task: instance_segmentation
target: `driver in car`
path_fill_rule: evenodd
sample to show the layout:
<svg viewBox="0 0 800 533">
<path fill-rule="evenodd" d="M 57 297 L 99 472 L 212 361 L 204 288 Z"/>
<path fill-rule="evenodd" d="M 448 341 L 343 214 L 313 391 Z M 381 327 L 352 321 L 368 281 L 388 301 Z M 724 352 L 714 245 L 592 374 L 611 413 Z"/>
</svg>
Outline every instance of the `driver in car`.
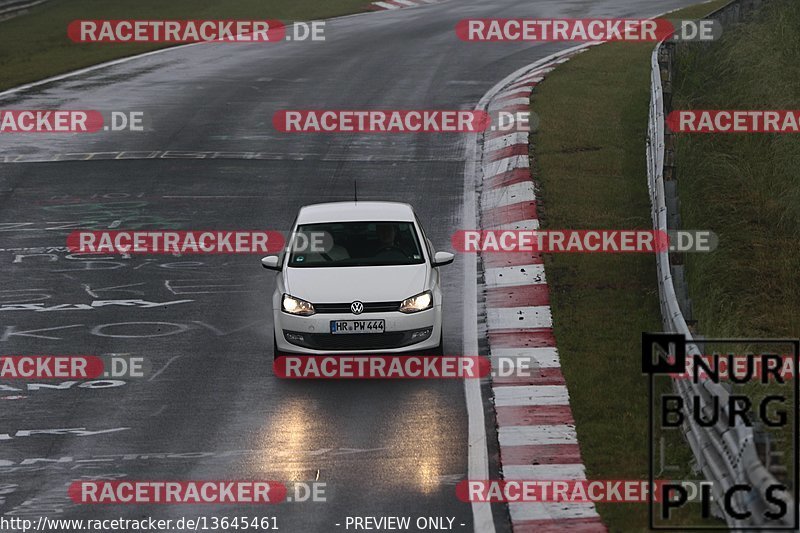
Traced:
<svg viewBox="0 0 800 533">
<path fill-rule="evenodd" d="M 376 231 L 379 241 L 379 245 L 374 257 L 388 260 L 403 260 L 407 259 L 407 255 L 402 249 L 397 241 L 397 232 L 394 224 L 389 223 L 387 224 L 376 224 Z"/>
</svg>

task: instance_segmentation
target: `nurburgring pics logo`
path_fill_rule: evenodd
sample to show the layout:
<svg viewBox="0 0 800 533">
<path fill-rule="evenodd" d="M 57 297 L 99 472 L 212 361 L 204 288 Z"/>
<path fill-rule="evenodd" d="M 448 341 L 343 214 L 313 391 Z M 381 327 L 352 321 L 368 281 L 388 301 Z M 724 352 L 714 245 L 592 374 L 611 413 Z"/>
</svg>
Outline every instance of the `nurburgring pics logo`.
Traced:
<svg viewBox="0 0 800 533">
<path fill-rule="evenodd" d="M 681 446 L 690 447 L 684 435 L 693 440 L 692 450 L 705 450 L 722 455 L 724 473 L 712 484 L 703 486 L 694 501 L 680 481 L 663 483 L 659 488 L 660 495 L 649 500 L 650 529 L 728 529 L 728 525 L 708 525 L 713 516 L 724 517 L 728 524 L 736 524 L 751 530 L 795 530 L 798 526 L 798 494 L 796 490 L 800 469 L 798 465 L 798 399 L 800 395 L 800 379 L 789 382 L 785 359 L 772 352 L 774 347 L 783 346 L 792 354 L 792 368 L 796 368 L 800 344 L 798 339 L 705 339 L 688 341 L 683 335 L 671 333 L 642 333 L 643 372 L 649 376 L 649 482 L 654 482 L 654 472 L 692 472 L 681 460 L 675 460 L 674 450 Z M 793 471 L 776 477 L 762 466 L 767 461 L 758 455 L 782 443 L 792 452 Z M 751 359 L 741 372 L 734 370 L 737 352 Z M 731 345 L 748 347 L 747 351 L 725 350 L 735 355 L 721 355 L 722 350 L 712 349 Z M 762 434 L 746 437 L 746 430 Z M 756 447 L 764 439 L 766 444 Z M 725 379 L 725 389 L 720 386 Z"/>
</svg>

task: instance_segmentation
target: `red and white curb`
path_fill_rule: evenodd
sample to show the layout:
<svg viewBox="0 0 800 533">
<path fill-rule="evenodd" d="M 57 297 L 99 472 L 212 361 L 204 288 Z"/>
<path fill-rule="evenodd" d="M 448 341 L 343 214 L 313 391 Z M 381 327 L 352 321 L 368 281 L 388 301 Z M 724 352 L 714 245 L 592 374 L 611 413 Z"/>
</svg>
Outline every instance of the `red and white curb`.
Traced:
<svg viewBox="0 0 800 533">
<path fill-rule="evenodd" d="M 541 254 L 482 254 L 483 282 L 487 335 L 493 365 L 500 357 L 525 360 L 528 367 L 535 370 L 531 377 L 495 377 L 492 384 L 503 475 L 506 480 L 550 480 L 585 479 L 585 473 L 553 332 L 548 287 Z M 528 132 L 487 131 L 483 136 L 483 150 L 478 165 L 482 170 L 478 208 L 481 229 L 538 229 L 536 187 L 530 175 Z M 512 526 L 516 533 L 559 531 L 563 530 L 585 532 L 607 531 L 592 503 L 536 503 L 509 503 Z M 546 74 L 586 48 L 580 48 L 558 56 L 512 78 L 487 101 L 490 114 L 501 111 L 516 112 L 529 110 L 530 93 Z"/>
<path fill-rule="evenodd" d="M 381 10 L 392 10 L 410 7 L 415 7 L 428 4 L 432 4 L 440 2 L 444 0 L 383 0 L 370 3 L 372 4 L 367 8 L 374 11 Z"/>
</svg>

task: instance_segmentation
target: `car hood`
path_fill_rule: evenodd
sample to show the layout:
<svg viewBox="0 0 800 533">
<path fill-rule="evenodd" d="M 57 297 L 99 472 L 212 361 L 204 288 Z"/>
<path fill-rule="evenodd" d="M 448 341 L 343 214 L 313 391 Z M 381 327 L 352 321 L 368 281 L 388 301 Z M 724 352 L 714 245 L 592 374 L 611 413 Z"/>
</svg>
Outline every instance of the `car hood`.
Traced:
<svg viewBox="0 0 800 533">
<path fill-rule="evenodd" d="M 348 303 L 354 301 L 373 302 L 400 301 L 426 290 L 427 264 L 413 265 L 367 267 L 286 268 L 285 273 L 286 290 L 293 296 L 315 303 Z"/>
</svg>

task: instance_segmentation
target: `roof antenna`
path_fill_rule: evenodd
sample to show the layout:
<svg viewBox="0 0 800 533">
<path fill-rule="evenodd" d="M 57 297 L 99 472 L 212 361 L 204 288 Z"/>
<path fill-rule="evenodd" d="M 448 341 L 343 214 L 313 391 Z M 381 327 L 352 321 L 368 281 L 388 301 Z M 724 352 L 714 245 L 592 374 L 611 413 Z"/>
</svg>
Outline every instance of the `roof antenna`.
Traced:
<svg viewBox="0 0 800 533">
<path fill-rule="evenodd" d="M 357 190 L 357 180 L 354 179 L 354 203 L 357 203 L 358 199 Z"/>
</svg>

